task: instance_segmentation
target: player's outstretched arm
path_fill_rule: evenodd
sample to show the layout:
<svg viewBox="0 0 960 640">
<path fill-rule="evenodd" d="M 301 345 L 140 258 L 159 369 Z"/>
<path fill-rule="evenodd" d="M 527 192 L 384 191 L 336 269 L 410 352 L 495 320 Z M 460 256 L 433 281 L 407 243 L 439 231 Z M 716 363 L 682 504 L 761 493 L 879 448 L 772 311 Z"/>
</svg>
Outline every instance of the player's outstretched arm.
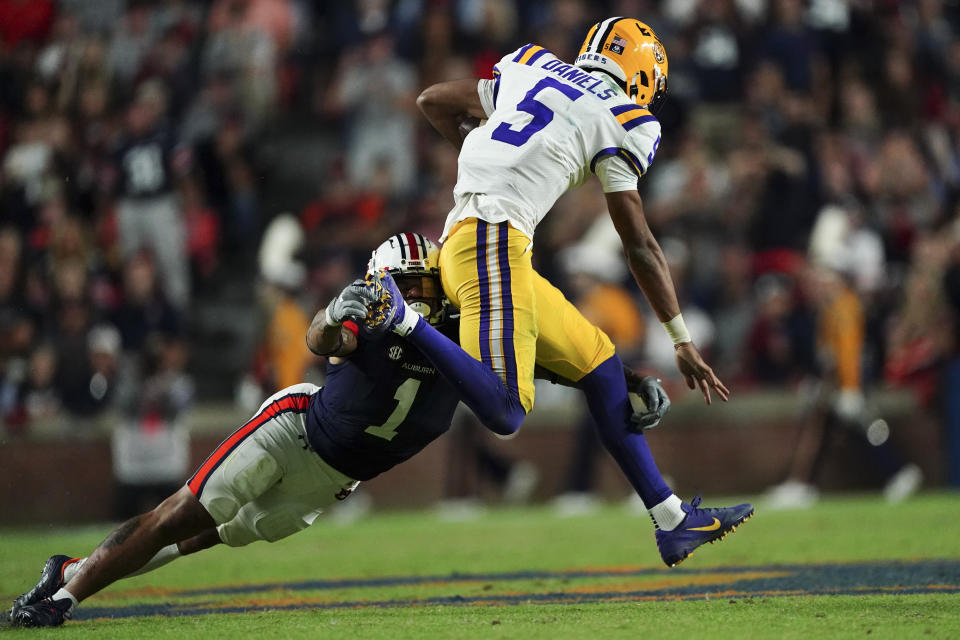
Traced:
<svg viewBox="0 0 960 640">
<path fill-rule="evenodd" d="M 344 357 L 355 351 L 357 347 L 356 334 L 342 325 L 351 318 L 361 321 L 365 316 L 370 295 L 366 289 L 363 280 L 358 279 L 349 285 L 326 307 L 317 312 L 306 334 L 306 343 L 311 352 L 319 356 Z"/>
<path fill-rule="evenodd" d="M 726 401 L 730 392 L 703 359 L 683 326 L 674 285 L 664 256 L 659 244 L 647 225 L 640 196 L 636 190 L 610 192 L 605 194 L 609 212 L 615 227 L 622 241 L 625 253 L 631 272 L 657 316 L 674 341 L 678 368 L 690 389 L 699 387 L 707 404 L 711 404 L 711 390 L 715 391 L 720 398 Z"/>
<path fill-rule="evenodd" d="M 526 412 L 515 387 L 508 387 L 490 366 L 474 358 L 455 342 L 435 329 L 406 302 L 389 273 L 385 270 L 370 279 L 369 286 L 377 299 L 386 304 L 376 303 L 366 321 L 371 329 L 387 329 L 405 338 L 419 350 L 454 388 L 462 401 L 471 409 L 483 425 L 498 435 L 509 436 L 518 430 Z"/>
<path fill-rule="evenodd" d="M 482 119 L 487 117 L 481 101 L 478 89 L 478 79 L 465 79 L 434 84 L 423 91 L 417 99 L 417 105 L 434 128 L 458 149 L 462 146 L 464 136 L 460 125 L 472 118 Z"/>
</svg>

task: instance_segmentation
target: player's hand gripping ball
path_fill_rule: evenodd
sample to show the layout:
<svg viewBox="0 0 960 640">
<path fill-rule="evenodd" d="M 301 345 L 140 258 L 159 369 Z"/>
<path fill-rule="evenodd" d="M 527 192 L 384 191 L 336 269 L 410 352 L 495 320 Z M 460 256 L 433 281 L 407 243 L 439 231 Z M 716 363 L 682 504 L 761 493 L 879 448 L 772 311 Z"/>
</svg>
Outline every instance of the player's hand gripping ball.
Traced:
<svg viewBox="0 0 960 640">
<path fill-rule="evenodd" d="M 636 431 L 650 429 L 656 427 L 669 410 L 671 406 L 671 401 L 662 386 L 660 380 L 646 375 L 635 385 L 628 384 L 628 394 L 633 412 L 630 420 Z"/>
</svg>

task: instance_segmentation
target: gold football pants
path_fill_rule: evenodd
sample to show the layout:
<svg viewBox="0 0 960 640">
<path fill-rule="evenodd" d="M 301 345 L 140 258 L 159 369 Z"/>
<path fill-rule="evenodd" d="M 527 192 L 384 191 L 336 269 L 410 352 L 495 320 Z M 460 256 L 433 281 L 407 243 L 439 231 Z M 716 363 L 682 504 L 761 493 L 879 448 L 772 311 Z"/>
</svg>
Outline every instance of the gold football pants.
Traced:
<svg viewBox="0 0 960 640">
<path fill-rule="evenodd" d="M 534 405 L 534 363 L 575 382 L 615 354 L 612 342 L 601 330 L 586 320 L 561 292 L 533 269 L 528 237 L 505 222 L 491 223 L 471 217 L 455 226 L 441 249 L 440 260 L 441 279 L 445 295 L 461 310 L 460 331 L 461 347 L 471 355 L 491 367 L 509 389 L 518 395 L 528 413 Z"/>
</svg>

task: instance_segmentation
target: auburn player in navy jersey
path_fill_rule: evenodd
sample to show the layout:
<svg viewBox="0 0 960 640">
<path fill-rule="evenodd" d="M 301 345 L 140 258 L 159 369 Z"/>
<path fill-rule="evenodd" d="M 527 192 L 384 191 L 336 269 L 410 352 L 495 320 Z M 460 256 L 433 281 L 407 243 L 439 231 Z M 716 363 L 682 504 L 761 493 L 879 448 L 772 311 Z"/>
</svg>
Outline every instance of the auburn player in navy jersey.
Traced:
<svg viewBox="0 0 960 640">
<path fill-rule="evenodd" d="M 329 357 L 324 388 L 306 383 L 289 386 L 266 400 L 252 419 L 224 440 L 180 490 L 151 511 L 129 520 L 109 535 L 86 559 L 57 554 L 47 560 L 37 585 L 14 601 L 10 621 L 20 626 L 56 626 L 62 624 L 79 602 L 121 578 L 150 571 L 182 556 L 222 543 L 237 547 L 259 540 L 277 541 L 309 526 L 326 507 L 348 497 L 359 484 L 412 457 L 448 429 L 459 398 L 458 389 L 411 343 L 392 332 L 364 330 L 362 319 L 377 298 L 359 279 L 316 314 L 305 339 L 312 352 Z M 458 336 L 458 320 L 447 316 L 450 308 L 442 295 L 438 269 L 438 247 L 419 234 L 403 233 L 391 237 L 373 253 L 368 271 L 392 273 L 411 312 L 451 340 Z M 625 370 L 629 387 L 643 399 L 646 407 L 634 417 L 640 426 L 653 426 L 670 405 L 665 393 L 654 378 L 640 378 Z"/>
</svg>

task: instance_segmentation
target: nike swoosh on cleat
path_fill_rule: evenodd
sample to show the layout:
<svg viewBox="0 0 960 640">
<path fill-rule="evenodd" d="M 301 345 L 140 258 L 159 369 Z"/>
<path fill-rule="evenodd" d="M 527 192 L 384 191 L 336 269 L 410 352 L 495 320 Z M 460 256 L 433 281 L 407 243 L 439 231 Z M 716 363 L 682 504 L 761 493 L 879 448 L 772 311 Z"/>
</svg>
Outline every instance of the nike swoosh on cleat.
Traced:
<svg viewBox="0 0 960 640">
<path fill-rule="evenodd" d="M 710 531 L 714 531 L 720 528 L 721 524 L 719 520 L 714 516 L 712 524 L 699 527 L 694 527 L 686 529 L 689 531 L 702 531 L 706 532 Z"/>
</svg>

